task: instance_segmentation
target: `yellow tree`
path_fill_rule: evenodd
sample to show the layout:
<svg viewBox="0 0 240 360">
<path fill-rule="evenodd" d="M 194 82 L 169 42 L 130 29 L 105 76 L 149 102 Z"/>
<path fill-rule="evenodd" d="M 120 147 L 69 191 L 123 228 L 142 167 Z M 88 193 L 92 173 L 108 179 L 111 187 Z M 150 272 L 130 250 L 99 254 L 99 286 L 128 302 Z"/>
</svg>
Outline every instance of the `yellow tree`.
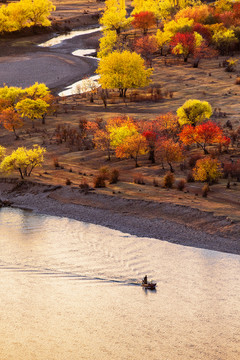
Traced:
<svg viewBox="0 0 240 360">
<path fill-rule="evenodd" d="M 193 170 L 193 176 L 195 180 L 203 182 L 208 182 L 206 183 L 210 184 L 217 180 L 221 175 L 222 174 L 221 169 L 221 165 L 219 161 L 208 156 L 204 158 L 197 160 L 195 168 Z"/>
<path fill-rule="evenodd" d="M 100 83 L 103 89 L 111 89 L 118 88 L 120 93 L 120 97 L 125 97 L 127 89 L 132 88 L 137 88 L 147 86 L 150 82 L 150 76 L 152 73 L 152 69 L 146 69 L 144 64 L 144 60 L 137 53 L 128 51 L 127 50 L 122 52 L 115 51 L 100 60 L 98 68 L 96 72 L 100 75 L 99 83 Z"/>
<path fill-rule="evenodd" d="M 55 10 L 55 6 L 53 4 L 50 0 L 21 0 L 21 1 L 26 8 L 28 13 L 28 18 L 30 21 L 32 26 L 33 25 L 50 26 L 51 24 L 50 20 L 48 18 L 52 11 Z"/>
<path fill-rule="evenodd" d="M 35 100 L 29 99 L 28 98 L 22 100 L 16 104 L 16 109 L 21 116 L 29 118 L 32 122 L 32 126 L 34 127 L 34 120 L 42 118 L 47 112 L 48 107 L 49 109 L 49 104 L 47 104 L 44 100 L 40 99 Z"/>
<path fill-rule="evenodd" d="M 178 107 L 177 113 L 178 119 L 180 126 L 182 126 L 186 124 L 190 124 L 194 126 L 198 123 L 210 118 L 212 114 L 212 108 L 210 104 L 208 102 L 204 101 L 190 99 L 185 102 L 179 109 Z"/>
<path fill-rule="evenodd" d="M 42 165 L 44 158 L 43 154 L 45 153 L 46 149 L 36 145 L 31 149 L 29 150 L 24 147 L 20 147 L 12 152 L 11 155 L 6 156 L 2 161 L 0 167 L 0 171 L 7 173 L 11 173 L 16 170 L 19 171 L 21 178 L 24 179 L 24 176 L 30 176 L 34 168 Z"/>
<path fill-rule="evenodd" d="M 24 90 L 20 87 L 16 87 L 10 86 L 12 87 L 5 86 L 1 88 L 0 89 L 0 100 L 6 101 L 8 102 L 10 106 L 15 106 L 16 103 L 21 100 L 24 96 Z"/>
<path fill-rule="evenodd" d="M 121 30 L 125 28 L 130 24 L 131 20 L 130 17 L 128 20 L 126 17 L 127 14 L 124 1 L 112 0 L 106 0 L 105 4 L 106 6 L 104 13 L 101 19 L 100 18 L 100 23 L 104 26 L 106 30 L 115 30 L 117 34 L 120 34 Z"/>
<path fill-rule="evenodd" d="M 117 42 L 117 36 L 116 31 L 112 30 L 105 30 L 103 33 L 103 37 L 100 39 L 99 44 L 99 51 L 97 54 L 98 57 L 101 58 L 107 55 L 112 52 Z"/>
<path fill-rule="evenodd" d="M 2 161 L 6 153 L 6 148 L 0 145 L 0 161 Z"/>
</svg>

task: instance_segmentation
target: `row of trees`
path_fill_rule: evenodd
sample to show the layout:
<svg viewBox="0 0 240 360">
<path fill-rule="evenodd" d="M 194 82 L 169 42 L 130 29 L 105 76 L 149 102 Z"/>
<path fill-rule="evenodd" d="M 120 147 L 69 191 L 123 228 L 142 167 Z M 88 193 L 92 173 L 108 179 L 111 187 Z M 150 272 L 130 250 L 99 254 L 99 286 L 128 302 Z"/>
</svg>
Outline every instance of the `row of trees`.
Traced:
<svg viewBox="0 0 240 360">
<path fill-rule="evenodd" d="M 130 158 L 134 160 L 135 166 L 139 166 L 139 159 L 141 155 L 148 154 L 148 159 L 153 163 L 157 162 L 161 164 L 164 169 L 165 163 L 167 163 L 172 173 L 177 162 L 182 166 L 191 155 L 193 149 L 195 169 L 193 173 L 195 180 L 207 181 L 214 180 L 221 172 L 221 167 L 220 163 L 217 159 L 219 154 L 224 150 L 228 151 L 230 141 L 234 147 L 234 136 L 230 137 L 231 133 L 225 128 L 221 128 L 216 122 L 210 120 L 212 113 L 212 108 L 208 102 L 197 100 L 188 100 L 178 109 L 176 115 L 170 112 L 159 116 L 152 120 L 137 120 L 127 116 L 111 118 L 105 121 L 99 118 L 95 122 L 84 120 L 80 122 L 78 131 L 71 128 L 62 127 L 58 129 L 56 135 L 59 142 L 68 142 L 73 145 L 76 139 L 75 146 L 80 140 L 85 149 L 95 148 L 106 152 L 109 161 L 114 153 L 118 159 Z M 213 155 L 209 155 L 210 150 Z"/>
<path fill-rule="evenodd" d="M 49 26 L 52 24 L 48 18 L 51 12 L 51 11 L 55 10 L 55 6 L 53 4 L 50 0 L 19 0 L 21 1 L 11 3 L 7 5 L 2 5 L 0 8 L 0 33 L 17 31 L 27 27 L 38 25 L 45 26 Z"/>
<path fill-rule="evenodd" d="M 208 120 L 212 114 L 212 110 L 209 103 L 196 100 L 188 100 L 183 106 L 179 108 L 176 115 L 169 113 L 158 116 L 155 120 L 147 121 L 137 121 L 128 117 L 119 117 L 110 119 L 105 122 L 89 123 L 89 126 L 93 132 L 93 140 L 95 147 L 107 152 L 109 161 L 113 150 L 117 158 L 131 158 L 135 160 L 135 165 L 138 166 L 138 161 L 139 155 L 149 153 L 149 158 L 153 164 L 157 160 L 162 163 L 167 162 L 171 171 L 174 171 L 172 163 L 183 160 L 186 150 L 185 146 L 195 145 L 202 149 L 204 154 L 208 154 L 207 146 L 212 145 L 218 145 L 220 152 L 224 146 L 226 150 L 231 142 L 230 138 L 225 135 L 223 129 L 214 122 Z"/>
<path fill-rule="evenodd" d="M 42 123 L 45 123 L 45 119 L 47 114 L 55 112 L 55 99 L 48 88 L 45 84 L 40 84 L 36 82 L 35 84 L 27 88 L 23 89 L 20 87 L 11 87 L 5 86 L 0 89 L 0 122 L 7 130 L 11 131 L 15 134 L 16 140 L 19 137 L 16 130 L 22 127 L 26 118 L 30 119 L 34 128 L 34 119 L 41 119 Z"/>
<path fill-rule="evenodd" d="M 187 62 L 190 56 L 194 58 L 194 66 L 198 67 L 200 60 L 204 58 L 211 58 L 217 56 L 219 52 L 224 55 L 235 49 L 238 49 L 240 41 L 240 1 L 233 2 L 229 0 L 219 0 L 213 4 L 203 4 L 199 1 L 185 0 L 177 2 L 170 0 L 134 0 L 132 14 L 128 17 L 124 1 L 114 0 L 106 0 L 106 7 L 100 22 L 103 26 L 103 36 L 100 40 L 98 56 L 100 60 L 97 72 L 101 77 L 99 81 L 103 88 L 119 88 L 121 97 L 128 88 L 135 88 L 147 85 L 151 74 L 144 66 L 137 54 L 145 60 L 146 64 L 152 66 L 152 56 L 158 52 L 162 55 L 170 52 L 175 55 L 180 56 Z M 132 31 L 122 32 L 131 28 L 138 29 L 137 33 Z M 150 28 L 152 33 L 149 35 Z"/>
</svg>

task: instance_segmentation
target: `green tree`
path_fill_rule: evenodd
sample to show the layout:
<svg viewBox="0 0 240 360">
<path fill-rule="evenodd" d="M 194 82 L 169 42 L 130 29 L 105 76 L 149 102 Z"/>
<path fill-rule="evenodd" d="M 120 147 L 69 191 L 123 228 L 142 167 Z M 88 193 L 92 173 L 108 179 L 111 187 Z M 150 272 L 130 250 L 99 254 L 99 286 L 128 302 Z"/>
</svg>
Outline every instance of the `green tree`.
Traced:
<svg viewBox="0 0 240 360">
<path fill-rule="evenodd" d="M 122 52 L 115 51 L 100 60 L 98 68 L 96 72 L 100 75 L 99 83 L 100 83 L 103 89 L 111 89 L 118 88 L 121 96 L 125 97 L 127 89 L 132 88 L 136 88 L 143 87 L 149 84 L 150 80 L 150 76 L 152 73 L 152 69 L 146 69 L 144 64 L 144 60 L 137 53 L 128 51 L 127 50 Z"/>
<path fill-rule="evenodd" d="M 0 171 L 7 173 L 11 173 L 16 170 L 19 171 L 21 178 L 24 179 L 24 176 L 30 176 L 34 168 L 41 166 L 44 160 L 43 154 L 45 153 L 46 149 L 36 145 L 33 148 L 28 150 L 24 147 L 20 147 L 12 152 L 11 155 L 5 156 L 0 165 Z"/>
<path fill-rule="evenodd" d="M 179 109 L 178 107 L 177 113 L 178 119 L 180 126 L 182 126 L 186 124 L 190 124 L 194 126 L 198 123 L 210 118 L 212 114 L 212 109 L 211 105 L 207 102 L 193 99 L 190 99 L 185 102 Z"/>
</svg>

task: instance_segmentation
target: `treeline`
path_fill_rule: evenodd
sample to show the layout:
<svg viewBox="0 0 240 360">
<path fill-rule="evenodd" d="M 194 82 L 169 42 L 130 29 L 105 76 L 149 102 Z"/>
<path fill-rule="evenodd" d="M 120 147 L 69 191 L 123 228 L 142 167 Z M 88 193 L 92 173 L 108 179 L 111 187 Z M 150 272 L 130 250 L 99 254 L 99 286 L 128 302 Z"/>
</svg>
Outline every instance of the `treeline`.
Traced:
<svg viewBox="0 0 240 360">
<path fill-rule="evenodd" d="M 11 3 L 7 5 L 2 5 L 0 9 L 0 33 L 6 33 L 20 30 L 24 28 L 38 25 L 43 26 L 49 26 L 52 24 L 48 18 L 51 12 L 51 11 L 55 10 L 55 6 L 53 4 L 50 0 L 21 0 L 15 3 Z"/>
</svg>

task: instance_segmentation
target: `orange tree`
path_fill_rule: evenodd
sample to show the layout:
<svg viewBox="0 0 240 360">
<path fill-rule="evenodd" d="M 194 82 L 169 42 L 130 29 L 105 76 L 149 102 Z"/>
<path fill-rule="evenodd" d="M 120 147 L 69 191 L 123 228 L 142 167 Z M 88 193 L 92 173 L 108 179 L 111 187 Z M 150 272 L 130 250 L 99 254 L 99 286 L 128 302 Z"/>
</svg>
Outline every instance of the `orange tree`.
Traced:
<svg viewBox="0 0 240 360">
<path fill-rule="evenodd" d="M 117 146 L 116 151 L 116 156 L 120 158 L 133 158 L 135 161 L 135 166 L 137 167 L 139 166 L 138 161 L 139 154 L 140 155 L 142 155 L 146 153 L 148 148 L 146 138 L 142 135 L 137 132 L 137 133 L 134 134 L 125 138 L 123 142 Z"/>
<path fill-rule="evenodd" d="M 22 127 L 23 125 L 23 121 L 19 114 L 12 108 L 10 106 L 9 108 L 2 110 L 1 114 L 0 115 L 0 123 L 2 123 L 5 129 L 9 131 L 12 131 L 15 135 L 16 140 L 20 138 L 19 137 L 16 132 L 16 129 L 18 129 Z"/>
<path fill-rule="evenodd" d="M 197 159 L 196 165 L 193 170 L 193 174 L 194 180 L 203 182 L 207 182 L 210 185 L 220 177 L 222 173 L 221 169 L 221 165 L 219 161 L 216 159 L 214 159 L 209 156 L 206 157 L 198 160 Z"/>
<path fill-rule="evenodd" d="M 146 35 L 148 31 L 148 29 L 155 25 L 156 23 L 156 18 L 153 12 L 147 11 L 141 11 L 141 12 L 134 14 L 133 15 L 132 26 L 135 28 L 142 30 L 144 35 Z"/>
<path fill-rule="evenodd" d="M 185 125 L 179 135 L 179 139 L 186 145 L 196 144 L 202 148 L 205 154 L 209 154 L 206 148 L 207 145 L 210 145 L 215 143 L 220 144 L 223 140 L 223 132 L 221 128 L 216 124 L 210 121 L 208 121 L 208 122 L 200 124 L 195 127 L 191 125 Z"/>
<path fill-rule="evenodd" d="M 160 138 L 157 143 L 156 148 L 156 157 L 160 159 L 159 160 L 163 162 L 165 161 L 168 163 L 171 172 L 175 172 L 174 171 L 172 164 L 174 162 L 180 161 L 184 158 L 182 149 L 179 143 L 174 142 L 172 139 Z"/>
</svg>

